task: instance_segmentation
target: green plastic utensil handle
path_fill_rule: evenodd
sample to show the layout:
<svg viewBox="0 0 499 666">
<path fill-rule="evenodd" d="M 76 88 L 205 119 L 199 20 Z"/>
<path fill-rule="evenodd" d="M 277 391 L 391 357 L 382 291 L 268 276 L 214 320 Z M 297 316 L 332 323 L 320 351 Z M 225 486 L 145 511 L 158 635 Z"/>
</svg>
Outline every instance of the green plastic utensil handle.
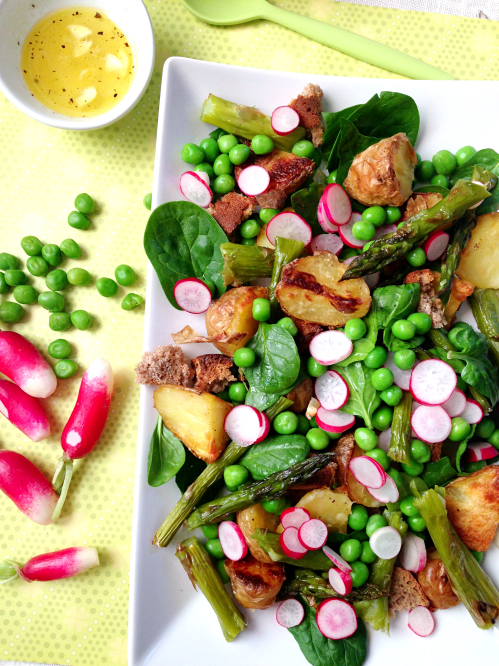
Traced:
<svg viewBox="0 0 499 666">
<path fill-rule="evenodd" d="M 267 3 L 263 18 L 273 21 L 302 35 L 362 61 L 392 72 L 414 79 L 443 80 L 455 80 L 452 76 L 430 65 L 408 55 L 372 40 L 343 29 L 276 7 Z"/>
</svg>

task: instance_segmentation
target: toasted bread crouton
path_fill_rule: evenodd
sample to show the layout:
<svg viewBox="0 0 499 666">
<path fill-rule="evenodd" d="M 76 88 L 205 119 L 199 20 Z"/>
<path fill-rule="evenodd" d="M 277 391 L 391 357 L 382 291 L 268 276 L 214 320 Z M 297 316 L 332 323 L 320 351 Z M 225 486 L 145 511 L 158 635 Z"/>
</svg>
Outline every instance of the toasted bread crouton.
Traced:
<svg viewBox="0 0 499 666">
<path fill-rule="evenodd" d="M 418 606 L 429 607 L 429 601 L 420 585 L 412 573 L 396 565 L 392 575 L 389 600 L 389 614 L 391 618 L 395 617 L 396 612 L 401 612 L 406 610 L 410 610 Z"/>
<path fill-rule="evenodd" d="M 428 446 L 430 447 L 431 451 L 431 462 L 436 462 L 441 459 L 441 454 L 443 442 L 440 442 L 436 443 L 429 443 Z"/>
<path fill-rule="evenodd" d="M 236 377 L 232 375 L 231 370 L 233 363 L 233 359 L 222 354 L 207 354 L 196 357 L 192 360 L 192 364 L 196 373 L 194 388 L 203 391 L 208 391 L 214 393 L 218 393 L 224 390 L 230 382 L 236 381 Z"/>
<path fill-rule="evenodd" d="M 299 331 L 295 337 L 295 341 L 299 352 L 302 353 L 308 352 L 310 341 L 318 334 L 325 330 L 325 328 L 319 324 L 292 317 L 291 318 L 293 322 Z"/>
<path fill-rule="evenodd" d="M 446 506 L 449 519 L 461 539 L 468 548 L 481 552 L 485 551 L 489 548 L 499 524 L 499 466 L 490 465 L 472 474 L 468 477 L 461 477 L 451 482 L 446 488 Z"/>
<path fill-rule="evenodd" d="M 415 193 L 407 200 L 406 208 L 402 217 L 401 221 L 404 222 L 418 213 L 423 210 L 430 209 L 443 199 L 443 196 L 439 193 Z"/>
<path fill-rule="evenodd" d="M 316 148 L 322 143 L 325 126 L 322 115 L 322 104 L 323 92 L 319 85 L 313 84 L 307 84 L 301 94 L 291 101 L 289 106 L 295 110 L 300 117 L 300 125 L 304 127 L 307 131 L 307 138 L 308 136 Z"/>
<path fill-rule="evenodd" d="M 446 326 L 446 321 L 441 300 L 435 297 L 435 292 L 434 283 L 435 277 L 433 273 L 430 269 L 423 269 L 414 271 L 408 274 L 405 279 L 405 284 L 414 283 L 420 284 L 420 298 L 417 311 L 427 314 L 432 318 L 432 328 L 440 328 Z"/>
<path fill-rule="evenodd" d="M 230 578 L 235 598 L 244 608 L 261 609 L 267 608 L 272 605 L 284 582 L 285 578 L 284 564 L 276 563 L 268 563 L 260 562 L 249 554 L 245 559 L 237 561 L 225 559 L 225 569 Z"/>
<path fill-rule="evenodd" d="M 294 485 L 286 492 L 286 496 L 290 498 L 295 506 L 302 498 L 305 495 L 312 490 L 323 488 L 331 488 L 334 484 L 336 480 L 337 466 L 336 462 L 331 462 L 324 468 L 316 473 L 304 482 Z M 336 488 L 334 492 L 340 492 L 341 489 Z M 346 487 L 344 491 L 346 494 Z"/>
<path fill-rule="evenodd" d="M 472 295 L 475 287 L 471 282 L 455 277 L 452 286 L 451 292 L 446 307 L 445 305 L 444 313 L 447 323 L 446 328 L 449 329 L 454 322 L 455 316 L 459 308 L 466 298 Z"/>
<path fill-rule="evenodd" d="M 343 436 L 339 439 L 335 449 L 336 455 L 336 462 L 338 466 L 339 481 L 341 485 L 347 485 L 347 480 L 349 469 L 349 465 L 354 453 L 355 445 L 355 440 L 353 432 Z"/>
<path fill-rule="evenodd" d="M 142 360 L 135 368 L 136 376 L 136 383 L 141 384 L 161 386 L 159 385 L 170 384 L 188 386 L 191 380 L 194 376 L 194 371 L 189 367 L 180 347 L 173 345 L 156 347 L 152 352 L 144 352 Z"/>
<path fill-rule="evenodd" d="M 294 404 L 289 409 L 297 414 L 305 411 L 314 393 L 312 378 L 306 378 L 291 390 L 286 396 L 287 399 L 292 400 Z"/>
<path fill-rule="evenodd" d="M 256 205 L 255 199 L 247 197 L 232 191 L 222 197 L 214 204 L 210 204 L 207 210 L 214 218 L 225 232 L 227 235 L 232 234 L 238 226 L 252 214 Z"/>
</svg>

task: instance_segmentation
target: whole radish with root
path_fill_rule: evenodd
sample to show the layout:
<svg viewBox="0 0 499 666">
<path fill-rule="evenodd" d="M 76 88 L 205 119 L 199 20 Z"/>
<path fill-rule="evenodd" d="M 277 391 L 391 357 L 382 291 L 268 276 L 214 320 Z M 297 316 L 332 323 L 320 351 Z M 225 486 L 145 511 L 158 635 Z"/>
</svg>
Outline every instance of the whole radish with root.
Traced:
<svg viewBox="0 0 499 666">
<path fill-rule="evenodd" d="M 59 517 L 67 495 L 73 471 L 73 462 L 88 455 L 96 445 L 102 433 L 108 416 L 114 385 L 114 379 L 111 366 L 107 360 L 101 359 L 95 359 L 83 375 L 76 404 L 66 425 L 61 436 L 61 445 L 64 453 L 55 472 L 52 483 L 53 487 L 60 495 L 59 500 L 53 514 L 53 521 Z"/>
<path fill-rule="evenodd" d="M 25 564 L 21 565 L 9 559 L 0 562 L 0 584 L 4 584 L 18 577 L 28 582 L 39 581 L 43 582 L 59 580 L 81 574 L 99 565 L 99 556 L 97 550 L 92 547 L 74 547 L 36 556 Z"/>
<path fill-rule="evenodd" d="M 42 440 L 50 435 L 50 424 L 47 416 L 42 406 L 37 399 L 27 394 L 18 386 L 14 383 L 7 380 L 0 380 L 0 413 L 4 415 L 7 419 L 30 439 L 37 442 Z"/>
<path fill-rule="evenodd" d="M 46 398 L 53 394 L 57 386 L 57 379 L 50 365 L 45 360 L 31 342 L 19 334 L 11 331 L 0 331 L 0 371 L 19 386 L 25 393 L 36 398 Z"/>
</svg>

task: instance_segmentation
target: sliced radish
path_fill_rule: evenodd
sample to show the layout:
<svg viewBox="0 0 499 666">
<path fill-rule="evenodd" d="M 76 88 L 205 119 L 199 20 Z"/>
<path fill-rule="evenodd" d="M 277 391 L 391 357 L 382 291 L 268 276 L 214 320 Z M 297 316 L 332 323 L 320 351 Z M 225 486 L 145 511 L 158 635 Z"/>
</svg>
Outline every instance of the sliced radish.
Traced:
<svg viewBox="0 0 499 666">
<path fill-rule="evenodd" d="M 394 361 L 394 354 L 389 352 L 387 360 L 383 366 L 390 369 L 393 375 L 394 379 L 394 383 L 400 388 L 405 391 L 409 390 L 412 370 L 402 370 L 397 367 Z"/>
<path fill-rule="evenodd" d="M 375 233 L 374 240 L 377 240 L 383 236 L 394 233 L 397 229 L 397 225 L 395 224 L 387 224 L 376 228 Z"/>
<path fill-rule="evenodd" d="M 355 478 L 360 484 L 372 489 L 381 489 L 384 485 L 386 483 L 387 475 L 380 464 L 371 457 L 362 455 L 351 459 L 349 466 L 349 469 Z"/>
<path fill-rule="evenodd" d="M 339 228 L 339 232 L 341 240 L 347 245 L 352 248 L 359 249 L 363 248 L 366 242 L 365 240 L 359 240 L 353 236 L 352 228 L 354 224 L 362 219 L 361 213 L 354 212 L 351 216 L 350 221 Z"/>
<path fill-rule="evenodd" d="M 344 225 L 348 223 L 352 215 L 352 209 L 350 199 L 345 190 L 338 184 L 328 184 L 323 193 L 321 198 L 325 215 L 330 222 L 338 226 Z"/>
<path fill-rule="evenodd" d="M 395 483 L 393 479 L 388 475 L 387 476 L 386 481 L 382 487 L 378 489 L 367 487 L 368 492 L 372 495 L 373 498 L 380 502 L 384 504 L 397 502 L 399 496 L 399 492 Z"/>
<path fill-rule="evenodd" d="M 349 572 L 345 572 L 338 568 L 332 567 L 329 569 L 328 576 L 329 582 L 332 588 L 339 594 L 343 596 L 348 594 L 351 592 L 353 585 L 351 574 Z"/>
<path fill-rule="evenodd" d="M 261 420 L 259 411 L 252 407 L 245 405 L 238 405 L 231 410 L 226 416 L 224 424 L 224 430 L 237 445 L 245 447 L 255 443 L 260 437 L 262 433 L 263 422 Z"/>
<path fill-rule="evenodd" d="M 334 233 L 327 233 L 325 234 L 321 234 L 313 238 L 311 244 L 311 248 L 312 252 L 324 251 L 328 251 L 336 255 L 339 254 L 343 247 L 343 243 L 339 237 L 339 236 Z"/>
<path fill-rule="evenodd" d="M 303 621 L 304 615 L 304 608 L 298 600 L 294 599 L 287 599 L 280 603 L 276 612 L 276 619 L 279 624 L 285 628 L 290 628 L 298 625 Z"/>
<path fill-rule="evenodd" d="M 357 255 L 353 256 L 348 257 L 342 261 L 343 264 L 348 266 L 351 263 L 357 258 Z"/>
<path fill-rule="evenodd" d="M 283 528 L 294 527 L 298 529 L 300 528 L 302 524 L 303 524 L 311 519 L 310 513 L 305 509 L 301 507 L 293 507 L 286 509 L 281 513 L 280 517 Z"/>
<path fill-rule="evenodd" d="M 207 208 L 211 202 L 213 195 L 211 190 L 199 172 L 187 171 L 180 176 L 180 188 L 183 195 L 191 202 L 203 208 Z"/>
<path fill-rule="evenodd" d="M 492 459 L 498 456 L 499 452 L 493 445 L 488 442 L 482 442 L 469 445 L 466 450 L 465 457 L 466 461 L 473 462 Z"/>
<path fill-rule="evenodd" d="M 212 301 L 212 295 L 210 290 L 204 282 L 196 278 L 188 278 L 177 281 L 175 285 L 174 290 L 174 296 L 177 303 L 184 311 L 194 314 L 199 314 L 207 311 Z"/>
<path fill-rule="evenodd" d="M 271 124 L 273 131 L 277 134 L 282 136 L 287 135 L 294 131 L 300 125 L 300 116 L 291 106 L 281 106 L 274 110 L 271 117 Z"/>
<path fill-rule="evenodd" d="M 441 257 L 445 251 L 448 245 L 450 237 L 445 231 L 435 231 L 428 239 L 423 246 L 428 261 L 432 262 Z"/>
<path fill-rule="evenodd" d="M 433 616 L 429 609 L 423 606 L 417 606 L 409 611 L 408 618 L 408 627 L 417 635 L 421 637 L 427 637 L 432 633 L 435 627 L 435 624 Z"/>
<path fill-rule="evenodd" d="M 320 377 L 315 380 L 315 394 L 320 403 L 323 410 L 333 411 L 338 409 L 344 405 L 347 401 L 349 396 L 349 388 L 345 381 L 338 373 L 332 370 L 329 370 Z"/>
<path fill-rule="evenodd" d="M 269 432 L 270 428 L 270 421 L 266 414 L 262 412 L 260 412 L 263 422 L 260 433 L 257 439 L 254 443 L 258 443 L 264 440 L 267 436 Z"/>
<path fill-rule="evenodd" d="M 270 175 L 263 167 L 256 165 L 252 165 L 243 169 L 240 173 L 237 180 L 238 185 L 242 192 L 248 196 L 256 196 L 264 193 L 268 189 L 270 181 Z"/>
<path fill-rule="evenodd" d="M 329 221 L 324 210 L 323 202 L 320 199 L 317 212 L 318 221 L 323 230 L 328 233 L 337 233 L 339 228 L 338 226 Z"/>
<path fill-rule="evenodd" d="M 339 410 L 327 410 L 320 406 L 316 414 L 316 420 L 319 427 L 327 432 L 338 433 L 343 432 L 354 426 L 355 421 L 355 416 L 346 413 Z"/>
<path fill-rule="evenodd" d="M 198 176 L 202 178 L 207 185 L 208 187 L 210 184 L 210 180 L 209 176 L 206 172 L 202 171 L 198 172 L 195 172 Z"/>
<path fill-rule="evenodd" d="M 455 372 L 450 365 L 438 359 L 428 359 L 417 364 L 412 370 L 410 382 L 410 390 L 413 397 L 422 404 L 431 406 L 440 405 L 448 400 L 451 396 L 457 384 L 457 377 Z"/>
<path fill-rule="evenodd" d="M 400 552 L 402 544 L 402 539 L 398 530 L 391 526 L 387 526 L 378 529 L 372 534 L 369 540 L 369 543 L 373 551 L 379 558 L 387 560 L 396 557 Z"/>
<path fill-rule="evenodd" d="M 298 537 L 301 544 L 306 548 L 310 550 L 317 550 L 321 548 L 325 545 L 328 535 L 328 529 L 326 525 L 322 520 L 316 519 L 312 519 L 302 524 L 298 532 Z"/>
<path fill-rule="evenodd" d="M 378 435 L 378 447 L 386 452 L 389 450 L 391 441 L 391 428 L 383 431 Z"/>
<path fill-rule="evenodd" d="M 327 557 L 332 561 L 334 565 L 342 571 L 348 573 L 352 572 L 352 567 L 344 559 L 328 546 L 324 546 L 322 550 Z"/>
<path fill-rule="evenodd" d="M 482 420 L 483 416 L 483 411 L 480 405 L 474 400 L 467 398 L 465 408 L 460 416 L 464 419 L 470 424 L 474 424 L 478 423 Z"/>
<path fill-rule="evenodd" d="M 303 546 L 299 540 L 298 531 L 297 527 L 287 527 L 280 535 L 280 544 L 285 555 L 293 559 L 300 559 L 307 553 L 307 548 Z"/>
<path fill-rule="evenodd" d="M 309 347 L 310 354 L 314 357 L 315 360 L 323 365 L 329 365 L 340 362 L 348 357 L 353 352 L 353 342 L 346 336 L 344 332 L 336 330 L 328 330 L 317 334 L 311 341 Z"/>
<path fill-rule="evenodd" d="M 334 640 L 338 640 L 346 638 L 354 634 L 358 626 L 356 613 L 353 607 L 346 601 L 339 599 L 326 599 L 320 604 L 316 619 L 318 628 L 325 637 Z"/>
<path fill-rule="evenodd" d="M 303 242 L 305 246 L 309 245 L 312 239 L 312 231 L 310 225 L 299 215 L 291 211 L 284 211 L 274 216 L 268 224 L 266 230 L 267 239 L 271 244 L 275 246 L 277 237 Z"/>
<path fill-rule="evenodd" d="M 427 560 L 427 553 L 425 543 L 423 539 L 409 532 L 405 537 L 399 554 L 400 562 L 403 568 L 414 573 L 418 573 L 425 568 Z"/>
<path fill-rule="evenodd" d="M 246 541 L 242 532 L 237 523 L 230 521 L 223 521 L 219 523 L 218 536 L 224 554 L 229 560 L 238 561 L 242 559 L 246 556 L 248 550 Z"/>
<path fill-rule="evenodd" d="M 380 272 L 376 272 L 366 276 L 363 278 L 366 283 L 371 291 L 372 291 L 376 288 L 380 278 Z"/>
<path fill-rule="evenodd" d="M 456 388 L 453 392 L 448 400 L 447 400 L 441 405 L 449 415 L 452 418 L 459 416 L 462 414 L 466 406 L 466 397 L 464 393 L 461 389 Z"/>
<path fill-rule="evenodd" d="M 422 405 L 416 409 L 411 418 L 411 425 L 418 438 L 426 442 L 431 443 L 443 442 L 447 438 L 451 431 L 452 425 L 451 419 L 445 410 L 440 406 L 430 406 Z"/>
</svg>

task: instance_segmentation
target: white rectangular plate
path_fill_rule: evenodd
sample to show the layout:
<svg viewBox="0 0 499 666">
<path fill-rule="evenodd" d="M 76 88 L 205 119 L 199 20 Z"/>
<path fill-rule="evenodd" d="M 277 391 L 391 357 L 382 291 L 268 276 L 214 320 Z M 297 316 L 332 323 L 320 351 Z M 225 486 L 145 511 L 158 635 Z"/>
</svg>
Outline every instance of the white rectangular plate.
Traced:
<svg viewBox="0 0 499 666">
<path fill-rule="evenodd" d="M 375 93 L 388 90 L 409 94 L 415 99 L 421 114 L 421 126 L 417 149 L 424 159 L 430 159 L 436 151 L 444 148 L 454 152 L 464 145 L 499 148 L 499 128 L 493 121 L 497 98 L 497 84 L 493 82 L 445 82 L 346 78 L 259 70 L 171 57 L 166 63 L 162 84 L 153 193 L 153 208 L 162 203 L 182 199 L 179 189 L 179 176 L 186 168 L 179 155 L 185 142 L 199 143 L 212 129 L 199 120 L 202 103 L 209 93 L 271 113 L 273 109 L 292 100 L 309 81 L 319 84 L 325 92 L 324 109 L 334 111 L 368 100 Z M 133 528 L 129 637 L 129 666 L 163 666 L 167 664 L 191 666 L 268 666 L 272 664 L 303 666 L 307 663 L 291 634 L 276 624 L 275 608 L 256 612 L 244 610 L 249 627 L 230 644 L 224 640 L 215 615 L 201 593 L 195 592 L 175 555 L 176 544 L 190 534 L 183 529 L 168 548 L 160 549 L 151 545 L 155 532 L 180 496 L 173 480 L 158 489 L 147 485 L 147 461 L 150 439 L 157 417 L 153 404 L 153 387 L 142 387 L 141 395 Z M 371 630 L 367 666 L 384 666 L 403 660 L 405 666 L 444 663 L 496 663 L 499 644 L 494 631 L 483 632 L 477 629 L 464 607 L 436 612 L 436 631 L 427 639 L 417 638 L 407 627 L 407 614 L 403 613 L 392 623 L 391 638 Z M 199 332 L 205 332 L 203 315 L 194 316 L 176 310 L 167 302 L 153 269 L 149 264 L 147 289 L 144 349 L 150 351 L 159 345 L 172 344 L 170 334 L 190 324 Z M 485 568 L 499 584 L 499 552 L 493 547 L 485 556 Z M 214 351 L 212 345 L 183 345 L 188 358 Z"/>
</svg>

